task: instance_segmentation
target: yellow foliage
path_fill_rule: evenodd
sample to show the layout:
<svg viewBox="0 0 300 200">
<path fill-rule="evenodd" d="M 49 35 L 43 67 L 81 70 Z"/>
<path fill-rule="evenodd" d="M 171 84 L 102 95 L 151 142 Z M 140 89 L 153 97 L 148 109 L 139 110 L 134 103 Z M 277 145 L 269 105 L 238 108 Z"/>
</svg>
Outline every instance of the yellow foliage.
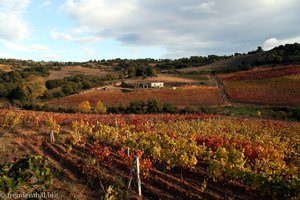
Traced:
<svg viewBox="0 0 300 200">
<path fill-rule="evenodd" d="M 80 112 L 87 113 L 91 111 L 91 107 L 89 101 L 84 101 L 80 103 L 78 107 L 78 108 Z"/>
<path fill-rule="evenodd" d="M 101 114 L 102 114 L 106 113 L 107 109 L 104 104 L 100 101 L 98 101 L 95 108 L 95 112 Z"/>
</svg>

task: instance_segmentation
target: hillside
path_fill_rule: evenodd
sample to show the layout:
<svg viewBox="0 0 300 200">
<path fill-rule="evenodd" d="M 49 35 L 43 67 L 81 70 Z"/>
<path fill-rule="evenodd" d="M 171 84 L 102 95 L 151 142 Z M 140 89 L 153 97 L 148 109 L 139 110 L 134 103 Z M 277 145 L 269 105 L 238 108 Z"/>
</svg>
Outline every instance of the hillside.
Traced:
<svg viewBox="0 0 300 200">
<path fill-rule="evenodd" d="M 50 80 L 63 79 L 66 77 L 82 75 L 89 76 L 95 76 L 104 77 L 109 75 L 114 76 L 118 76 L 118 73 L 113 71 L 114 70 L 104 70 L 104 69 L 84 67 L 80 65 L 76 66 L 64 66 L 59 68 L 61 69 L 57 70 L 53 69 L 49 70 L 49 74 L 46 78 L 45 76 L 45 80 Z"/>
<path fill-rule="evenodd" d="M 236 56 L 222 60 L 218 61 L 208 65 L 193 67 L 189 67 L 177 70 L 180 72 L 188 73 L 189 72 L 206 71 L 210 72 L 215 71 L 227 72 L 225 71 L 234 71 L 241 70 L 241 66 L 254 65 L 259 56 L 259 54 L 255 54 L 251 55 L 244 55 Z"/>
<path fill-rule="evenodd" d="M 234 73 L 238 76 L 245 71 L 260 68 L 281 66 L 294 64 L 298 62 L 300 49 L 299 44 L 294 44 L 277 47 L 269 51 L 264 51 L 260 48 L 245 54 L 237 53 L 233 56 L 219 56 L 211 55 L 206 57 L 198 56 L 193 56 L 189 58 L 169 59 L 127 59 L 93 60 L 85 62 L 40 62 L 11 59 L 0 59 L 0 98 L 4 98 L 20 107 L 27 105 L 44 104 L 48 102 L 52 105 L 63 105 L 76 106 L 82 101 L 89 100 L 94 105 L 97 100 L 104 101 L 106 106 L 115 106 L 122 103 L 126 105 L 135 100 L 146 101 L 151 98 L 156 98 L 163 103 L 171 103 L 177 106 L 207 106 L 232 105 L 237 102 L 279 106 L 298 106 L 298 96 L 294 93 L 298 90 L 297 77 L 293 79 L 283 79 L 289 83 L 289 88 L 279 88 L 281 79 L 259 80 L 232 82 L 223 79 L 225 73 Z M 166 88 L 160 91 L 139 91 L 143 85 L 150 82 L 164 82 Z M 177 87 L 179 92 L 182 86 L 187 87 L 181 91 L 190 91 L 185 93 L 170 92 L 172 87 Z M 256 76 L 268 78 L 268 72 L 257 71 Z M 35 83 L 41 86 L 38 92 L 31 97 L 35 91 L 32 87 Z M 118 86 L 112 91 L 100 91 L 97 89 L 114 87 L 117 83 Z M 252 88 L 265 87 L 265 94 L 260 93 Z M 226 94 L 232 97 L 233 102 L 228 102 Z M 221 80 L 215 79 L 214 74 L 220 74 Z M 292 70 L 286 75 L 298 75 Z M 273 93 L 266 92 L 274 86 Z M 128 93 L 121 92 L 131 90 L 136 90 Z M 243 92 L 248 94 L 242 97 Z M 192 87 L 197 86 L 197 91 Z M 113 95 L 114 100 L 109 99 Z M 239 94 L 238 90 L 244 91 Z M 60 102 L 55 104 L 52 102 Z"/>
<path fill-rule="evenodd" d="M 290 65 L 286 66 L 263 68 L 259 68 L 247 71 L 237 72 L 229 74 L 218 75 L 224 83 L 226 92 L 234 102 L 238 102 L 258 104 L 269 105 L 294 106 L 300 106 L 300 65 Z"/>
</svg>

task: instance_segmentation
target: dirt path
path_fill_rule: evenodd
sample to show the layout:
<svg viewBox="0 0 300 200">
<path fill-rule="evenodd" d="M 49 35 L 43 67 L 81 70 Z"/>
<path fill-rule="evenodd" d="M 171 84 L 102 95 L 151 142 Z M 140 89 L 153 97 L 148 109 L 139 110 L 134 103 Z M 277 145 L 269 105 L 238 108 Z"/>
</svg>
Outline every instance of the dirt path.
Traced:
<svg viewBox="0 0 300 200">
<path fill-rule="evenodd" d="M 224 83 L 220 80 L 218 76 L 214 75 L 208 75 L 208 77 L 219 89 L 219 91 L 222 97 L 224 104 L 224 106 L 231 106 L 232 104 L 232 102 L 230 98 L 225 89 L 225 87 Z"/>
</svg>

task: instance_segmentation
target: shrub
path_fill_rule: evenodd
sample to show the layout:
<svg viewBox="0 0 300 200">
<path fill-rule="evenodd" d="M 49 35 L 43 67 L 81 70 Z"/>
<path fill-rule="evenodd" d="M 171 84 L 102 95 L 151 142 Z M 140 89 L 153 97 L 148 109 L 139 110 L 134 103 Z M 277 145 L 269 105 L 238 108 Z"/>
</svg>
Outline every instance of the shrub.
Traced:
<svg viewBox="0 0 300 200">
<path fill-rule="evenodd" d="M 102 114 L 106 113 L 107 109 L 104 104 L 100 101 L 98 101 L 95 108 L 95 112 L 101 114 Z"/>
<path fill-rule="evenodd" d="M 89 113 L 91 111 L 91 107 L 89 101 L 84 101 L 80 103 L 78 107 L 79 111 L 83 113 Z"/>
</svg>

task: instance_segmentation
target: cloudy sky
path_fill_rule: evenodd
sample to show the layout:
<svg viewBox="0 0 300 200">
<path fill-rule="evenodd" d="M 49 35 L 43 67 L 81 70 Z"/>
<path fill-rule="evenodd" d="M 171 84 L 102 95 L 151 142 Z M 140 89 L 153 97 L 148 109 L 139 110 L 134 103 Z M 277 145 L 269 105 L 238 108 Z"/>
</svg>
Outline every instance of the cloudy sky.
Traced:
<svg viewBox="0 0 300 200">
<path fill-rule="evenodd" d="M 127 58 L 172 58 L 187 57 L 195 55 L 208 55 L 212 54 L 227 55 L 237 52 L 247 52 L 261 46 L 265 49 L 269 49 L 280 44 L 300 42 L 300 0 L 183 0 L 40 0 L 0 0 L 0 58 L 14 58 L 40 60 L 83 61 L 94 59 Z"/>
</svg>

